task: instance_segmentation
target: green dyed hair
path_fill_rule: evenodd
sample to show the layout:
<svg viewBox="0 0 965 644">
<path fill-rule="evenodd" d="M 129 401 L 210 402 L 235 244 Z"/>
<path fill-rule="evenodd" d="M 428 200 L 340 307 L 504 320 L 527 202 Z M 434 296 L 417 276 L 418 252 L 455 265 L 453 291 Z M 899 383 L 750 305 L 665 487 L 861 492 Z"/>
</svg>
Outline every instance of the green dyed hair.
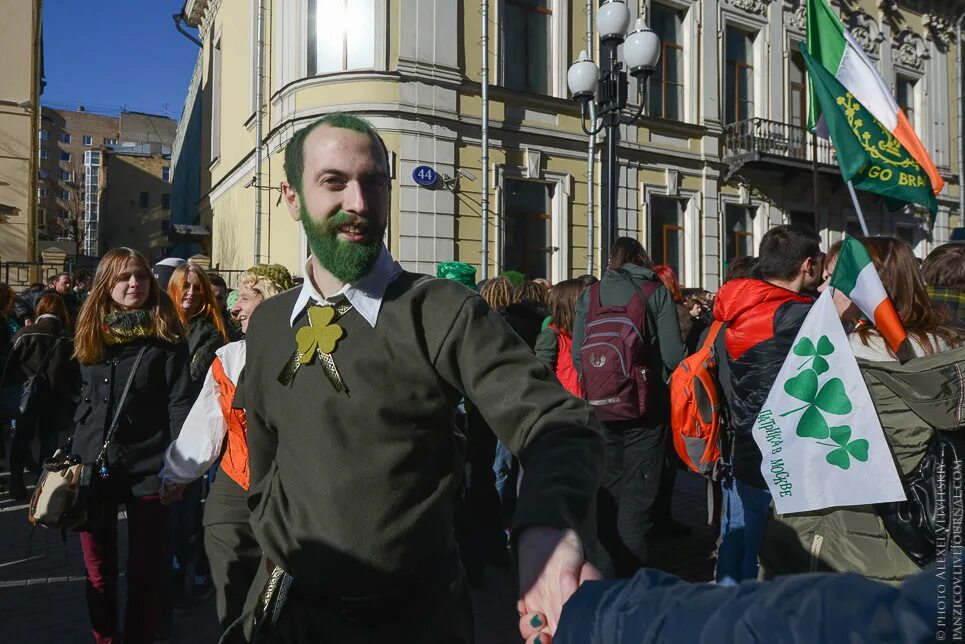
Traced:
<svg viewBox="0 0 965 644">
<path fill-rule="evenodd" d="M 388 152 L 384 142 L 375 128 L 366 120 L 351 114 L 336 112 L 321 117 L 296 133 L 285 147 L 284 169 L 287 180 L 296 190 L 300 194 L 303 187 L 302 183 L 304 167 L 304 142 L 314 129 L 323 126 L 345 129 L 369 135 L 372 139 L 376 141 L 383 152 L 386 170 L 388 171 Z"/>
</svg>

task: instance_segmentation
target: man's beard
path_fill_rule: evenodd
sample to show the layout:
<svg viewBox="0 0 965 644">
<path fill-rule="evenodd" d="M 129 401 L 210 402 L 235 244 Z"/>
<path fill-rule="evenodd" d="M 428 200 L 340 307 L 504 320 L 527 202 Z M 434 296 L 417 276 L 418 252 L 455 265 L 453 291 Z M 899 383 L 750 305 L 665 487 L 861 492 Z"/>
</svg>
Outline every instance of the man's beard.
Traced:
<svg viewBox="0 0 965 644">
<path fill-rule="evenodd" d="M 366 274 L 375 263 L 382 245 L 384 229 L 374 229 L 366 225 L 364 241 L 355 243 L 338 239 L 339 228 L 354 219 L 349 213 L 341 210 L 321 223 L 316 223 L 302 205 L 300 218 L 310 248 L 321 266 L 337 279 L 344 283 L 353 283 Z M 371 220 L 366 220 L 366 224 L 370 224 Z"/>
</svg>

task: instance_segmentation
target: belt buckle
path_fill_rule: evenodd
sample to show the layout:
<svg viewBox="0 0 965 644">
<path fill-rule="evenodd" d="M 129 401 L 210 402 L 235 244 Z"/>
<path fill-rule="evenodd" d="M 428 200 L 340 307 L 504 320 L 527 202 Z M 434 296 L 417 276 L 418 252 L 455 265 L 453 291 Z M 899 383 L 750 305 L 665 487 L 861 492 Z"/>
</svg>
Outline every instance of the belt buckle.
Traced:
<svg viewBox="0 0 965 644">
<path fill-rule="evenodd" d="M 338 597 L 338 611 L 340 615 L 348 621 L 360 621 L 365 618 L 368 621 L 377 621 L 384 616 L 380 613 L 386 603 L 384 597 L 380 595 L 363 595 L 361 596 L 342 596 Z M 372 616 L 371 613 L 377 613 Z"/>
</svg>

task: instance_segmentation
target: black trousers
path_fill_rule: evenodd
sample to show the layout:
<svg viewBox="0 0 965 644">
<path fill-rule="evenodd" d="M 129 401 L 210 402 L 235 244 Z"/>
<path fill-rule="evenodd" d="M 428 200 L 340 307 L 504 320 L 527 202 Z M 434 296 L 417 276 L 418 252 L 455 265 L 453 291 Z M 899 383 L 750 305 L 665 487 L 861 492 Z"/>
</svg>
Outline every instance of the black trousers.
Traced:
<svg viewBox="0 0 965 644">
<path fill-rule="evenodd" d="M 648 417 L 639 420 L 604 423 L 605 453 L 605 467 L 604 480 L 598 500 L 598 531 L 600 540 L 611 556 L 618 577 L 628 577 L 647 563 L 647 548 L 648 534 L 653 526 L 663 477 L 666 489 L 665 470 L 668 428 L 663 422 L 648 422 Z"/>
<path fill-rule="evenodd" d="M 49 420 L 45 421 L 35 416 L 31 418 L 22 418 L 18 420 L 16 432 L 13 438 L 9 456 L 10 482 L 11 487 L 23 486 L 23 470 L 25 465 L 33 461 L 31 449 L 35 435 L 39 434 L 40 447 L 37 461 L 41 466 L 44 460 L 52 455 L 56 448 L 59 434 L 59 427 Z"/>
<path fill-rule="evenodd" d="M 250 514 L 246 504 L 247 492 L 219 468 L 205 503 L 204 520 L 204 548 L 209 562 L 211 578 L 215 588 L 218 618 L 223 630 L 241 616 L 249 590 L 256 575 L 261 561 L 261 550 L 256 541 L 248 519 Z"/>
</svg>

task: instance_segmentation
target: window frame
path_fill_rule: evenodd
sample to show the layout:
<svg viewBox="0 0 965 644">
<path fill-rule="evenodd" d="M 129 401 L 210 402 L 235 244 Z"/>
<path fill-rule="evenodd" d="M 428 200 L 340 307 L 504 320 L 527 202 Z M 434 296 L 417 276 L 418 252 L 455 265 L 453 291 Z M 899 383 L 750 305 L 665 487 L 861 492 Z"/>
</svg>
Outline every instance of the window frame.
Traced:
<svg viewBox="0 0 965 644">
<path fill-rule="evenodd" d="M 47 129 L 40 129 L 39 132 L 39 140 L 44 141 L 48 141 L 49 139 L 49 133 Z"/>
<path fill-rule="evenodd" d="M 501 72 L 502 70 L 502 85 L 507 89 L 513 91 L 520 91 L 543 95 L 553 95 L 555 88 L 553 62 L 554 52 L 553 41 L 554 37 L 553 29 L 556 22 L 554 8 L 557 3 L 553 0 L 549 0 L 550 8 L 532 5 L 522 0 L 503 0 L 504 14 L 508 16 L 508 7 L 512 6 L 521 11 L 525 18 L 523 28 L 524 41 L 522 45 L 523 51 L 531 52 L 533 48 L 529 43 L 531 22 L 534 15 L 548 16 L 547 38 L 551 45 L 545 62 L 547 83 L 546 89 L 534 89 L 530 77 L 530 68 L 528 64 L 521 66 L 523 76 L 522 81 L 522 87 L 509 87 L 508 82 L 509 75 L 506 71 L 510 56 L 506 52 L 507 37 L 503 39 Z"/>
<path fill-rule="evenodd" d="M 71 134 L 68 132 L 61 132 L 60 142 L 66 144 L 71 144 L 72 138 Z"/>
<path fill-rule="evenodd" d="M 61 150 L 60 157 L 60 161 L 69 163 L 71 160 L 72 156 L 70 152 L 62 151 Z"/>
<path fill-rule="evenodd" d="M 375 17 L 373 29 L 373 48 L 372 65 L 363 67 L 348 67 L 348 38 L 347 33 L 342 40 L 342 69 L 318 72 L 317 32 L 315 28 L 317 12 L 317 0 L 304 0 L 305 20 L 305 54 L 304 59 L 307 78 L 352 72 L 369 71 L 385 71 L 387 67 L 386 43 L 388 30 L 384 28 L 388 20 L 386 0 L 364 0 L 372 2 L 372 10 Z M 360 0 L 344 0 L 347 6 L 350 2 L 356 2 Z"/>
<path fill-rule="evenodd" d="M 93 139 L 92 135 L 83 135 L 82 138 L 82 142 L 84 146 L 92 146 L 93 144 Z"/>
<path fill-rule="evenodd" d="M 661 38 L 660 43 L 659 75 L 655 76 L 657 88 L 651 82 L 650 89 L 651 96 L 659 94 L 660 98 L 660 114 L 647 112 L 652 116 L 679 121 L 684 121 L 687 113 L 686 83 L 684 82 L 687 74 L 686 53 L 685 47 L 688 11 L 675 6 L 661 3 L 651 5 L 649 21 L 652 25 L 652 13 L 656 8 L 675 14 L 679 20 L 679 31 L 676 35 L 679 42 L 669 42 Z M 668 47 L 679 51 L 679 63 L 680 67 L 678 82 L 670 82 L 666 80 L 667 75 L 666 68 L 668 59 L 666 54 Z M 669 84 L 679 89 L 678 112 L 677 116 L 667 116 L 667 88 Z"/>
</svg>

